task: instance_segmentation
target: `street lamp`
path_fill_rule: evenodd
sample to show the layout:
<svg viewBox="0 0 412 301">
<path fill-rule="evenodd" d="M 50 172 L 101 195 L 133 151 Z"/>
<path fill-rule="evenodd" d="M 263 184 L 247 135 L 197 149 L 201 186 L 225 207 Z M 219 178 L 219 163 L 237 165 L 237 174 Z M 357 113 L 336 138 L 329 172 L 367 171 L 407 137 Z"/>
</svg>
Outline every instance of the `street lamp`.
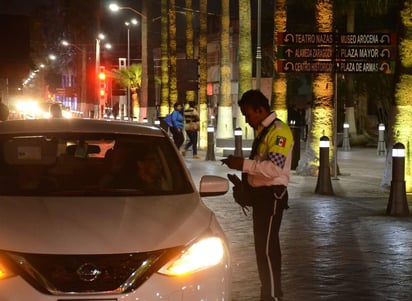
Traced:
<svg viewBox="0 0 412 301">
<path fill-rule="evenodd" d="M 65 40 L 64 39 L 61 43 L 61 44 L 66 47 L 72 47 L 81 52 L 81 76 L 80 95 L 79 110 L 84 113 L 87 95 L 87 79 L 86 75 L 87 71 L 86 69 L 87 59 L 86 48 L 83 46 L 81 49 L 80 47 Z"/>
<path fill-rule="evenodd" d="M 142 28 L 141 26 L 142 34 L 142 51 L 141 49 L 142 57 L 142 95 L 141 93 L 142 98 L 142 102 L 147 105 L 148 95 L 148 83 L 147 79 L 148 75 L 147 49 L 147 16 L 136 10 L 130 7 L 123 7 L 113 3 L 109 5 L 109 9 L 115 12 L 122 10 L 129 10 L 143 18 L 142 19 Z"/>
<path fill-rule="evenodd" d="M 142 18 L 147 19 L 147 17 L 145 15 L 138 11 L 130 7 L 123 7 L 116 5 L 118 4 L 113 3 L 109 5 L 109 9 L 115 12 L 117 12 L 117 11 L 125 9 L 130 10 L 142 17 Z"/>
</svg>

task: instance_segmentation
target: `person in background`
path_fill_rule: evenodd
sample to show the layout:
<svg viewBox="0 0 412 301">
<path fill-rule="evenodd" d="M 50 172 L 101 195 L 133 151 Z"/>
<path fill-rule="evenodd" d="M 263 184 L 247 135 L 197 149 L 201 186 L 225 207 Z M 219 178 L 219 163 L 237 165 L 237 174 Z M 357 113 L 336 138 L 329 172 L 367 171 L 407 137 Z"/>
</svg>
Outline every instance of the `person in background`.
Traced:
<svg viewBox="0 0 412 301">
<path fill-rule="evenodd" d="M 182 151 L 182 155 L 185 156 L 188 149 L 192 146 L 193 154 L 193 158 L 198 159 L 200 158 L 197 151 L 198 136 L 199 126 L 199 114 L 196 108 L 196 105 L 194 101 L 189 101 L 188 103 L 189 107 L 184 111 L 185 127 L 186 134 L 189 139 L 188 143 L 184 147 Z"/>
<path fill-rule="evenodd" d="M 279 238 L 279 233 L 284 209 L 288 209 L 288 196 L 287 187 L 290 175 L 292 151 L 294 143 L 292 131 L 287 124 L 278 119 L 275 112 L 271 112 L 269 102 L 262 92 L 255 90 L 246 91 L 238 103 L 247 123 L 254 129 L 256 133 L 249 159 L 232 156 L 222 160 L 229 168 L 239 170 L 245 174 L 253 210 L 253 227 L 255 248 L 258 270 L 261 283 L 261 290 L 260 301 L 280 301 L 283 295 L 281 287 L 281 252 Z"/>
<path fill-rule="evenodd" d="M 172 120 L 172 127 L 170 127 L 170 129 L 172 133 L 174 142 L 178 150 L 180 150 L 180 148 L 184 142 L 184 132 L 183 134 L 184 127 L 184 123 L 183 108 L 182 104 L 176 102 L 174 105 L 174 110 L 171 114 Z"/>
<path fill-rule="evenodd" d="M 61 105 L 57 103 L 53 103 L 52 105 L 51 103 L 49 110 L 50 110 L 50 114 L 51 118 L 61 118 L 63 117 Z"/>
<path fill-rule="evenodd" d="M 6 121 L 8 119 L 9 115 L 9 110 L 7 106 L 8 105 L 5 105 L 2 101 L 1 95 L 0 97 L 0 121 Z"/>
</svg>

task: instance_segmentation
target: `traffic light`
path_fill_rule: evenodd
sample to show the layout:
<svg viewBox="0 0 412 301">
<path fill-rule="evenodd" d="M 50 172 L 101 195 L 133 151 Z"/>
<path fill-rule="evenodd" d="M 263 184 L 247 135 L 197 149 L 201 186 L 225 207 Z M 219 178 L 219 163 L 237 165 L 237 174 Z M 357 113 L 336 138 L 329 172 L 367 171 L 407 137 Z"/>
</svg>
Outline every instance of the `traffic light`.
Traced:
<svg viewBox="0 0 412 301">
<path fill-rule="evenodd" d="M 104 65 L 99 67 L 98 80 L 98 86 L 99 102 L 101 105 L 106 103 L 107 97 L 106 88 L 107 90 L 106 78 L 106 74 Z"/>
<path fill-rule="evenodd" d="M 106 75 L 104 71 L 104 67 L 100 67 L 100 71 L 98 76 L 99 78 L 99 80 L 104 81 L 105 81 L 106 77 Z"/>
</svg>

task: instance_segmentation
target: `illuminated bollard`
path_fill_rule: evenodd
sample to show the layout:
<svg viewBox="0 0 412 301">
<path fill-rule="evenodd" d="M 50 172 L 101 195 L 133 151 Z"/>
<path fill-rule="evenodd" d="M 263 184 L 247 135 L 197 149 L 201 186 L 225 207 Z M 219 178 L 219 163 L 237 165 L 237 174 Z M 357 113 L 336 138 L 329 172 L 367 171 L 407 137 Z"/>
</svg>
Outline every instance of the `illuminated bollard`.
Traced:
<svg viewBox="0 0 412 301">
<path fill-rule="evenodd" d="M 320 149 L 319 170 L 316 188 L 315 193 L 327 195 L 333 195 L 334 193 L 332 188 L 330 172 L 329 161 L 329 150 L 330 142 L 328 137 L 322 136 L 320 139 Z"/>
<path fill-rule="evenodd" d="M 214 127 L 213 125 L 209 125 L 207 128 L 207 139 L 208 143 L 207 148 L 207 152 L 205 160 L 208 161 L 215 161 L 215 154 L 214 147 L 215 149 L 214 136 Z"/>
<path fill-rule="evenodd" d="M 158 119 L 154 120 L 154 125 L 160 127 L 160 121 L 161 120 Z"/>
<path fill-rule="evenodd" d="M 378 127 L 379 132 L 378 134 L 378 138 L 377 155 L 380 156 L 385 156 L 386 154 L 386 147 L 385 143 L 384 138 L 385 125 L 382 123 L 380 123 Z"/>
<path fill-rule="evenodd" d="M 386 214 L 394 216 L 409 216 L 409 209 L 406 196 L 406 192 L 404 176 L 405 172 L 405 149 L 404 145 L 400 143 L 396 143 L 393 147 L 392 152 L 392 178 L 390 192 L 389 200 L 386 212 Z"/>
<path fill-rule="evenodd" d="M 238 127 L 234 130 L 235 144 L 234 156 L 243 157 L 242 144 L 242 129 Z"/>
<path fill-rule="evenodd" d="M 345 122 L 343 125 L 344 132 L 343 135 L 342 150 L 345 151 L 350 151 L 350 147 L 349 132 L 349 123 Z"/>
</svg>

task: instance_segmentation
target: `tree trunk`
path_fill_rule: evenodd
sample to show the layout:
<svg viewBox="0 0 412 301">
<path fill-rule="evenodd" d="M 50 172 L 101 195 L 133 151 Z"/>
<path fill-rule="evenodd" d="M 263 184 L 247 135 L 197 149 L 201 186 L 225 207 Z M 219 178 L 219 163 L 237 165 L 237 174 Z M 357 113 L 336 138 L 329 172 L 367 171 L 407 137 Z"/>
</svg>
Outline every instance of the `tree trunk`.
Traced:
<svg viewBox="0 0 412 301">
<path fill-rule="evenodd" d="M 412 123 L 411 119 L 412 113 L 412 93 L 410 92 L 412 80 L 412 71 L 410 61 L 411 61 L 410 54 L 412 50 L 412 28 L 410 11 L 412 11 L 412 3 L 409 1 L 404 1 L 403 6 L 400 12 L 400 18 L 402 27 L 399 31 L 398 53 L 397 72 L 397 82 L 395 86 L 395 121 L 393 127 L 393 143 L 401 143 L 405 148 L 405 172 L 406 192 L 412 192 Z"/>
<path fill-rule="evenodd" d="M 148 120 L 151 122 L 158 118 L 157 105 L 159 104 L 155 90 L 155 81 L 154 64 L 153 55 L 154 43 L 153 39 L 149 38 L 147 40 L 146 54 L 147 60 L 147 98 L 148 114 L 147 112 Z M 153 28 L 154 26 L 152 21 L 153 17 L 153 4 L 151 0 L 143 0 L 143 13 L 149 21 L 147 23 L 147 36 L 150 37 L 154 34 Z M 143 76 L 142 89 L 144 85 L 144 78 Z"/>
<path fill-rule="evenodd" d="M 199 99 L 200 107 L 199 105 L 200 123 L 200 148 L 207 148 L 207 140 L 208 112 L 207 103 L 208 105 L 207 92 L 207 12 L 208 0 L 201 0 L 200 3 L 200 19 L 199 23 L 200 27 L 199 38 L 199 66 L 200 70 L 199 79 Z"/>
<path fill-rule="evenodd" d="M 229 0 L 222 0 L 221 3 L 221 19 L 222 23 L 221 30 L 221 44 L 220 73 L 220 97 L 219 101 L 217 130 L 216 137 L 220 139 L 233 138 L 233 130 L 231 88 L 231 79 L 230 56 L 230 23 L 229 4 Z"/>
<path fill-rule="evenodd" d="M 194 41 L 193 20 L 193 15 L 191 12 L 193 11 L 192 4 L 192 0 L 185 0 L 186 12 L 185 16 L 186 18 L 186 29 L 185 33 L 186 41 L 186 59 L 194 59 Z M 191 101 L 198 101 L 195 99 L 196 95 L 196 94 L 194 90 L 187 90 L 186 93 L 186 102 Z"/>
<path fill-rule="evenodd" d="M 169 59 L 169 90 L 170 104 L 174 104 L 178 101 L 177 80 L 177 75 L 176 71 L 177 63 L 177 52 L 176 29 L 176 0 L 169 0 Z"/>
<path fill-rule="evenodd" d="M 334 84 L 332 74 L 324 73 L 319 73 L 314 75 L 313 86 L 313 93 L 314 97 L 312 109 L 312 126 L 307 141 L 307 148 L 304 155 L 299 162 L 296 170 L 299 175 L 317 175 L 319 164 L 319 155 L 320 137 L 325 136 L 330 140 L 330 153 L 329 158 L 331 163 L 333 160 L 333 151 L 335 146 L 333 145 L 334 107 L 333 99 L 334 91 Z M 316 22 L 317 32 L 333 32 L 333 0 L 317 0 L 316 7 Z"/>
<path fill-rule="evenodd" d="M 250 41 L 252 40 L 251 33 L 251 6 L 249 0 L 239 0 L 239 73 L 239 79 L 238 98 L 240 98 L 244 93 L 252 88 L 252 49 Z M 236 113 L 237 126 L 242 129 L 242 135 L 244 140 L 253 140 L 254 136 L 254 131 L 246 122 L 244 117 L 240 111 L 240 108 L 236 105 L 237 110 Z"/>
<path fill-rule="evenodd" d="M 169 89 L 169 70 L 168 65 L 169 61 L 168 52 L 168 0 L 161 0 L 161 87 L 160 112 L 160 116 L 164 117 L 166 115 L 170 112 Z"/>
<path fill-rule="evenodd" d="M 278 49 L 276 41 L 277 41 L 277 33 L 282 32 L 286 32 L 287 26 L 287 21 L 286 0 L 275 0 L 274 17 L 274 22 L 275 26 L 273 43 L 274 59 L 274 64 L 273 66 L 275 71 L 272 85 L 272 89 L 271 108 L 276 111 L 278 118 L 287 123 L 288 118 L 287 113 L 287 83 L 286 74 L 277 72 L 277 63 Z"/>
<path fill-rule="evenodd" d="M 132 101 L 132 113 L 131 115 L 133 119 L 133 121 L 139 121 L 140 111 L 140 107 L 138 93 L 138 89 L 136 88 L 130 88 Z"/>
<path fill-rule="evenodd" d="M 141 33 L 142 34 L 141 39 L 142 46 L 141 47 L 142 69 L 141 91 L 140 108 L 139 117 L 139 121 L 141 121 L 145 118 L 148 118 L 148 110 L 147 112 L 148 106 L 148 53 L 147 55 L 148 49 L 148 25 L 147 14 L 144 15 L 147 17 L 141 17 L 142 30 Z M 147 5 L 143 4 L 143 5 L 144 8 Z M 144 2 L 146 1 L 148 0 L 144 0 Z"/>
</svg>

